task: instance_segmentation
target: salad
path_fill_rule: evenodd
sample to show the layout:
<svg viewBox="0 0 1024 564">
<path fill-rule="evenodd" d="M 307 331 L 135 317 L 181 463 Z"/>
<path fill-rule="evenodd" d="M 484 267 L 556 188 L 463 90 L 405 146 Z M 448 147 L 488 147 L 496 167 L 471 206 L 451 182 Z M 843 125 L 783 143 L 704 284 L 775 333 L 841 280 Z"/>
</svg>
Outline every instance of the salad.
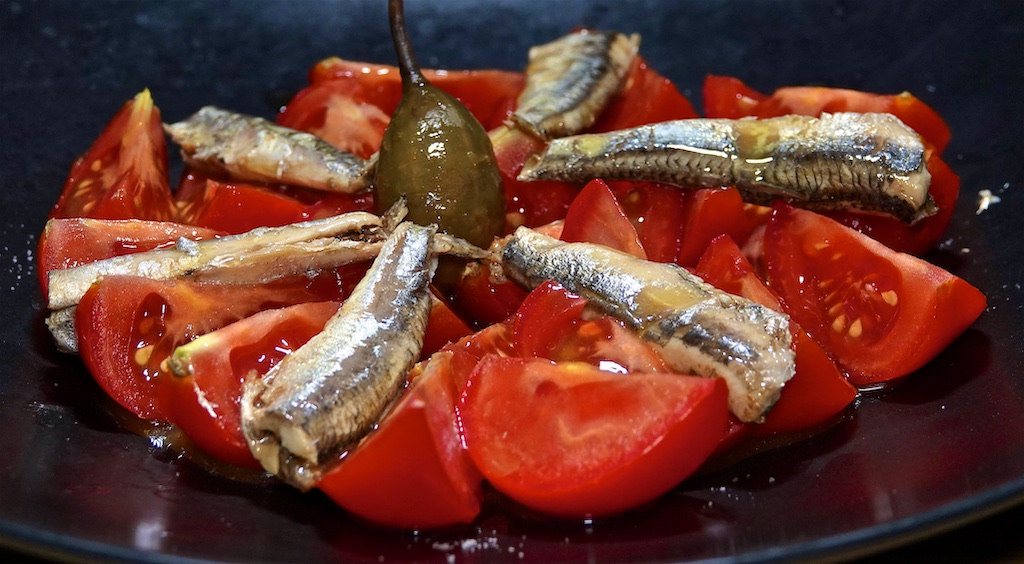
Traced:
<svg viewBox="0 0 1024 564">
<path fill-rule="evenodd" d="M 642 60 L 636 38 L 584 31 L 567 35 L 570 45 L 583 40 L 583 56 L 611 62 L 572 109 L 544 110 L 564 116 L 582 106 L 591 115 L 553 120 L 576 125 L 561 131 L 523 108 L 547 107 L 531 77 L 550 76 L 550 64 L 523 74 L 494 71 L 423 72 L 432 85 L 460 100 L 489 135 L 502 203 L 496 235 L 474 233 L 493 216 L 493 203 L 471 202 L 467 232 L 453 234 L 491 252 L 457 251 L 432 290 L 416 290 L 426 320 L 413 369 L 402 370 L 397 399 L 387 398 L 340 451 L 314 452 L 315 466 L 298 464 L 286 480 L 322 490 L 348 511 L 380 524 L 417 529 L 471 521 L 481 509 L 483 483 L 528 508 L 568 517 L 599 516 L 633 508 L 673 488 L 708 460 L 749 439 L 820 428 L 848 407 L 861 389 L 903 378 L 930 360 L 981 314 L 985 297 L 963 280 L 914 256 L 932 247 L 946 228 L 959 182 L 940 157 L 950 133 L 937 115 L 910 94 L 888 96 L 821 88 L 784 88 L 766 96 L 733 78 L 708 77 L 704 93 L 706 118 L 756 117 L 760 125 L 777 116 L 846 113 L 891 114 L 919 136 L 928 198 L 936 210 L 913 222 L 849 205 L 816 213 L 792 196 L 767 206 L 745 202 L 750 193 L 728 183 L 688 190 L 646 178 L 521 180 L 523 168 L 558 139 L 698 118 L 689 101 Z M 399 229 L 388 223 L 375 182 L 327 182 L 328 190 L 285 178 L 274 166 L 271 178 L 244 177 L 180 142 L 190 167 L 172 191 L 161 115 L 145 90 L 123 108 L 73 169 L 39 244 L 41 281 L 53 312 L 48 323 L 64 349 L 77 350 L 103 390 L 139 417 L 178 425 L 204 452 L 228 464 L 268 469 L 246 431 L 244 389 L 315 338 L 354 295 L 381 296 L 382 286 L 357 287 L 375 258 L 407 248 L 388 244 Z M 509 248 L 542 249 L 541 242 L 616 268 L 627 276 L 650 269 L 657 288 L 666 263 L 675 277 L 695 275 L 718 290 L 742 297 L 743 310 L 784 314 L 783 356 L 790 354 L 792 369 L 773 393 L 751 402 L 753 412 L 734 407 L 735 385 L 725 377 L 690 376 L 672 356 L 673 331 L 655 339 L 642 317 L 659 315 L 610 306 L 613 299 L 580 282 L 581 262 L 570 262 L 568 278 L 531 276 L 535 263 L 514 263 Z M 367 175 L 403 96 L 403 70 L 330 58 L 313 66 L 309 85 L 277 115 L 276 125 L 312 134 L 353 159 L 349 179 Z M 538 60 L 557 61 L 554 83 L 569 74 L 580 53 L 559 42 L 556 49 L 539 49 Z M 657 311 L 693 311 L 669 299 Z M 727 157 L 764 158 L 757 147 Z M 243 117 L 243 127 L 278 131 Z M 409 217 L 429 206 L 409 200 Z M 719 295 L 699 284 L 701 298 Z"/>
</svg>

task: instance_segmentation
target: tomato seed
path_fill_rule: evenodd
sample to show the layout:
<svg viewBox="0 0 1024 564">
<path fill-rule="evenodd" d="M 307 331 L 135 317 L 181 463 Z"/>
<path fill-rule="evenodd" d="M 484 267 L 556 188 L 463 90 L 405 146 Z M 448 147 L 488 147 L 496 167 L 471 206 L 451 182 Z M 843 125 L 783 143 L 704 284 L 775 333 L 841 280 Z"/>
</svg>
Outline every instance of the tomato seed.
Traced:
<svg viewBox="0 0 1024 564">
<path fill-rule="evenodd" d="M 145 366 L 149 361 L 154 349 L 154 345 L 147 345 L 136 350 L 134 357 L 135 363 L 140 366 Z"/>
<path fill-rule="evenodd" d="M 834 319 L 832 325 L 832 329 L 836 332 L 841 332 L 845 329 L 846 323 L 846 319 L 845 314 L 841 314 Z"/>
<path fill-rule="evenodd" d="M 848 333 L 851 337 L 856 338 L 860 337 L 863 333 L 863 329 L 860 317 L 858 317 L 851 325 L 849 329 Z"/>
<path fill-rule="evenodd" d="M 94 172 L 98 172 L 102 167 L 102 163 L 101 159 L 95 159 L 91 164 L 90 169 Z"/>
<path fill-rule="evenodd" d="M 881 293 L 882 299 L 890 306 L 896 306 L 898 302 L 898 294 L 893 290 L 888 290 Z"/>
</svg>

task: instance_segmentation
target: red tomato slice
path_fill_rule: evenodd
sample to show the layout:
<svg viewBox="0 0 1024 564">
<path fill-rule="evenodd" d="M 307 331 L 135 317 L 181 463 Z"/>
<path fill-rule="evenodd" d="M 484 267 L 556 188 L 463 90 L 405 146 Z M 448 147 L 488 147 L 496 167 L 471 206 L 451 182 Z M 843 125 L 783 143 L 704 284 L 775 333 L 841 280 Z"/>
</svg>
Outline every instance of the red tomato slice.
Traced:
<svg viewBox="0 0 1024 564">
<path fill-rule="evenodd" d="M 175 348 L 201 335 L 262 310 L 304 302 L 339 298 L 342 290 L 336 286 L 305 281 L 283 281 L 261 285 L 237 285 L 172 281 L 156 281 L 137 277 L 111 276 L 96 284 L 84 295 L 77 308 L 75 322 L 82 358 L 93 377 L 112 398 L 141 418 L 168 421 L 169 417 L 158 401 L 157 387 L 169 368 L 166 361 Z"/>
<path fill-rule="evenodd" d="M 472 263 L 451 291 L 450 302 L 453 309 L 473 326 L 479 328 L 504 321 L 514 314 L 528 293 L 512 281 L 497 283 L 492 280 L 486 266 Z"/>
<path fill-rule="evenodd" d="M 56 218 L 48 221 L 41 235 L 38 250 L 37 266 L 43 294 L 48 292 L 48 271 L 69 268 L 99 260 L 173 245 L 178 238 L 183 237 L 195 240 L 209 239 L 221 233 L 213 230 L 175 223 L 140 220 L 106 220 L 86 218 Z"/>
<path fill-rule="evenodd" d="M 323 477 L 317 487 L 347 510 L 373 522 L 388 526 L 406 528 L 431 528 L 472 521 L 479 512 L 482 499 L 481 477 L 463 447 L 455 409 L 460 390 L 452 374 L 453 352 L 443 352 L 432 357 L 401 398 L 369 436 L 344 459 L 343 463 Z"/>
<path fill-rule="evenodd" d="M 520 182 L 517 178 L 527 158 L 544 147 L 544 142 L 516 128 L 500 127 L 490 132 L 497 163 L 502 176 L 506 202 L 506 231 L 510 232 L 519 226 L 538 227 L 564 218 L 571 203 L 579 193 L 579 187 L 574 184 L 554 181 Z"/>
<path fill-rule="evenodd" d="M 573 201 L 568 210 L 560 237 L 565 242 L 585 242 L 603 245 L 632 255 L 642 259 L 647 257 L 634 227 L 606 183 L 598 178 L 588 183 Z"/>
<path fill-rule="evenodd" d="M 748 116 L 755 115 L 759 104 L 767 98 L 767 96 L 751 88 L 737 78 L 724 76 L 708 75 L 705 79 L 702 93 L 705 115 L 709 118 L 716 118 L 737 119 Z"/>
<path fill-rule="evenodd" d="M 176 425 L 205 452 L 218 460 L 232 464 L 259 468 L 259 464 L 253 457 L 241 429 L 240 399 L 244 382 L 251 372 L 262 376 L 287 354 L 300 347 L 320 331 L 339 306 L 338 302 L 315 302 L 263 311 L 205 334 L 174 350 L 169 362 L 173 372 L 161 378 L 158 393 L 160 407 Z"/>
<path fill-rule="evenodd" d="M 641 244 L 649 260 L 660 262 L 675 262 L 682 244 L 687 196 L 686 191 L 674 187 L 652 183 L 638 183 L 619 181 L 612 181 L 608 183 L 627 216 L 633 224 Z"/>
<path fill-rule="evenodd" d="M 460 318 L 456 315 L 444 300 L 439 297 L 435 290 L 435 300 L 433 300 L 421 351 L 420 359 L 424 360 L 448 344 L 458 341 L 472 333 L 470 327 Z"/>
<path fill-rule="evenodd" d="M 705 109 L 708 117 L 737 118 L 747 116 L 765 118 L 791 114 L 817 116 L 824 112 L 880 112 L 893 114 L 918 133 L 932 149 L 928 152 L 927 167 L 933 178 L 929 191 L 939 209 L 938 213 L 909 226 L 893 218 L 880 215 L 849 212 L 828 212 L 824 214 L 869 235 L 896 250 L 920 255 L 934 247 L 949 224 L 959 192 L 959 179 L 939 157 L 951 137 L 949 128 L 935 111 L 918 99 L 906 92 L 896 95 L 882 95 L 843 89 L 816 87 L 792 87 L 780 88 L 770 97 L 755 91 L 737 79 L 729 77 L 707 76 L 704 87 Z"/>
<path fill-rule="evenodd" d="M 690 475 L 712 452 L 725 433 L 728 419 L 727 394 L 723 380 L 664 374 L 633 374 L 626 376 L 601 371 L 590 365 L 488 356 L 476 367 L 461 399 L 460 412 L 467 448 L 477 467 L 495 488 L 525 506 L 556 515 L 573 517 L 605 515 L 621 511 L 656 498 Z"/>
<path fill-rule="evenodd" d="M 179 197 L 178 204 L 181 221 L 190 224 L 218 230 L 231 234 L 243 233 L 259 227 L 276 227 L 303 220 L 307 209 L 306 205 L 290 197 L 259 186 L 231 183 L 225 183 L 207 178 L 200 188 L 189 190 L 189 200 L 184 200 Z"/>
<path fill-rule="evenodd" d="M 746 211 L 742 198 L 736 189 L 707 189 L 688 191 L 685 195 L 686 209 L 682 223 L 682 238 L 679 251 L 674 261 L 683 266 L 695 266 L 712 240 L 723 234 L 740 243 L 745 241 L 753 228 Z"/>
<path fill-rule="evenodd" d="M 88 217 L 106 219 L 139 219 L 169 221 L 175 216 L 167 175 L 167 156 L 159 109 L 155 106 L 148 90 L 144 90 L 119 111 L 87 152 L 74 163 L 61 195 L 51 212 L 49 217 Z"/>
<path fill-rule="evenodd" d="M 380 99 L 371 97 L 366 86 L 355 80 L 330 80 L 312 84 L 298 93 L 277 117 L 277 122 L 281 125 L 314 134 L 342 150 L 366 158 L 378 150 L 393 109 L 387 111 L 379 107 Z"/>
<path fill-rule="evenodd" d="M 782 298 L 788 313 L 845 368 L 854 384 L 867 385 L 905 376 L 927 363 L 974 322 L 986 307 L 986 298 L 979 290 L 949 272 L 911 255 L 896 252 L 856 231 L 815 213 L 778 203 L 766 228 L 764 240 L 764 260 L 769 284 Z"/>
<path fill-rule="evenodd" d="M 672 82 L 649 67 L 648 63 L 641 57 L 637 57 L 626 79 L 623 89 L 613 102 L 601 115 L 590 131 L 597 132 L 606 132 L 666 121 L 699 117 L 689 100 L 681 94 Z"/>
<path fill-rule="evenodd" d="M 811 428 L 829 420 L 838 414 L 855 399 L 857 392 L 824 351 L 796 322 L 791 322 L 790 328 L 793 338 L 796 361 L 796 373 L 783 389 L 779 400 L 768 414 L 763 424 L 753 426 L 752 432 L 756 435 L 793 432 Z M 713 240 L 696 267 L 696 274 L 719 289 L 750 299 L 777 311 L 783 310 L 780 300 L 755 274 L 752 266 L 744 257 L 736 243 L 725 235 Z"/>
</svg>

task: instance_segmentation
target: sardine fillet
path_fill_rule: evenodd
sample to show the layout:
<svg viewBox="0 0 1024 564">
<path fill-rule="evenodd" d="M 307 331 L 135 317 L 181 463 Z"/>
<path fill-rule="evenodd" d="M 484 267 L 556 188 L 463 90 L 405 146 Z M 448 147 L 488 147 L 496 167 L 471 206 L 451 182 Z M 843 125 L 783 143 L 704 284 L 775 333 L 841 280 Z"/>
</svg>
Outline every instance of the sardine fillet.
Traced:
<svg viewBox="0 0 1024 564">
<path fill-rule="evenodd" d="M 368 260 L 376 256 L 381 244 L 381 218 L 365 212 L 353 212 L 333 217 L 271 228 L 258 228 L 242 234 L 196 242 L 181 238 L 175 247 L 148 251 L 109 258 L 67 269 L 48 272 L 48 308 L 54 310 L 75 306 L 91 285 L 107 275 L 133 275 L 156 279 L 186 278 L 200 280 L 244 283 L 261 283 L 286 276 Z"/>
<path fill-rule="evenodd" d="M 184 162 L 199 169 L 225 174 L 237 180 L 289 184 L 329 191 L 354 193 L 368 186 L 371 163 L 349 153 L 340 150 L 314 135 L 280 126 L 258 117 L 245 115 L 207 106 L 186 120 L 165 126 L 165 131 L 181 148 Z"/>
<path fill-rule="evenodd" d="M 620 90 L 639 50 L 640 36 L 607 31 L 581 30 L 544 45 L 533 47 L 529 54 L 529 61 L 526 71 L 527 83 L 518 100 L 517 108 L 512 119 L 516 124 L 540 138 L 549 139 L 577 133 L 592 125 L 605 107 Z"/>
<path fill-rule="evenodd" d="M 403 223 L 389 237 L 370 270 L 321 333 L 290 354 L 262 378 L 250 377 L 246 383 L 242 400 L 242 428 L 253 453 L 265 469 L 302 490 L 311 488 L 323 473 L 339 461 L 348 448 L 370 431 L 390 402 L 402 391 L 408 371 L 419 356 L 431 302 L 429 286 L 437 260 L 433 248 L 434 229 Z"/>
<path fill-rule="evenodd" d="M 788 317 L 749 300 L 720 291 L 677 265 L 642 260 L 603 246 L 585 243 L 565 243 L 520 226 L 504 243 L 502 254 L 503 267 L 509 277 L 529 287 L 535 287 L 547 280 L 553 280 L 631 326 L 641 337 L 659 348 L 667 364 L 676 372 L 724 378 L 728 386 L 730 410 L 745 422 L 760 421 L 778 398 L 785 383 L 794 375 L 795 367 Z"/>
<path fill-rule="evenodd" d="M 596 178 L 656 181 L 689 188 L 735 186 L 748 202 L 765 205 L 780 197 L 803 207 L 838 210 L 851 209 L 888 214 L 910 224 L 937 211 L 928 192 L 930 181 L 921 137 L 891 114 L 824 113 L 820 118 L 789 116 L 760 120 L 695 119 L 666 122 L 603 134 L 578 135 L 552 141 L 545 150 L 527 161 L 518 179 L 580 181 Z"/>
</svg>

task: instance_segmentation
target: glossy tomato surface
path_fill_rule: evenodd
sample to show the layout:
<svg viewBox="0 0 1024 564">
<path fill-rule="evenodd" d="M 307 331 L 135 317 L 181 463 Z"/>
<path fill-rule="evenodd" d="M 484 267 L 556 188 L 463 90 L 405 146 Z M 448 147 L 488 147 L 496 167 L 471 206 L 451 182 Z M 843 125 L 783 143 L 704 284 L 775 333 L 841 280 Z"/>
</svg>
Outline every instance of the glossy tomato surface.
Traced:
<svg viewBox="0 0 1024 564">
<path fill-rule="evenodd" d="M 528 48 L 582 25 L 639 32 L 645 59 L 698 108 L 705 75 L 736 76 L 763 93 L 791 85 L 831 86 L 886 93 L 909 91 L 938 110 L 954 134 L 943 156 L 961 181 L 961 195 L 949 229 L 927 258 L 984 290 L 991 304 L 974 325 L 933 361 L 889 391 L 863 394 L 852 414 L 815 438 L 707 472 L 623 517 L 582 521 L 539 520 L 513 504 L 489 506 L 471 526 L 418 534 L 380 529 L 349 516 L 321 494 L 302 495 L 283 486 L 234 482 L 181 459 L 156 434 L 151 441 L 128 430 L 132 420 L 111 405 L 77 358 L 57 354 L 42 324 L 41 299 L 33 268 L 37 238 L 76 158 L 85 152 L 122 104 L 148 86 L 165 121 L 177 121 L 209 103 L 270 118 L 306 84 L 310 67 L 327 56 L 390 63 L 395 59 L 377 0 L 280 2 L 61 2 L 0 2 L 0 66 L 2 73 L 0 197 L 4 205 L 0 307 L 0 419 L 6 424 L 0 440 L 0 542 L 7 548 L 60 558 L 141 560 L 322 561 L 673 561 L 738 557 L 752 561 L 864 555 L 978 519 L 1024 500 L 1024 358 L 1024 300 L 1017 286 L 1024 278 L 1019 241 L 1024 130 L 1019 57 L 1024 6 L 1012 0 L 975 4 L 946 0 L 745 2 L 644 0 L 633 3 L 593 1 L 558 3 L 524 0 L 493 2 L 406 2 L 418 57 L 429 67 L 522 69 Z M 964 531 L 965 535 L 913 545 L 915 559 L 985 560 L 1019 545 L 1020 510 Z M 982 189 L 1002 199 L 978 213 Z M 177 150 L 169 146 L 171 178 L 178 178 Z"/>
</svg>

